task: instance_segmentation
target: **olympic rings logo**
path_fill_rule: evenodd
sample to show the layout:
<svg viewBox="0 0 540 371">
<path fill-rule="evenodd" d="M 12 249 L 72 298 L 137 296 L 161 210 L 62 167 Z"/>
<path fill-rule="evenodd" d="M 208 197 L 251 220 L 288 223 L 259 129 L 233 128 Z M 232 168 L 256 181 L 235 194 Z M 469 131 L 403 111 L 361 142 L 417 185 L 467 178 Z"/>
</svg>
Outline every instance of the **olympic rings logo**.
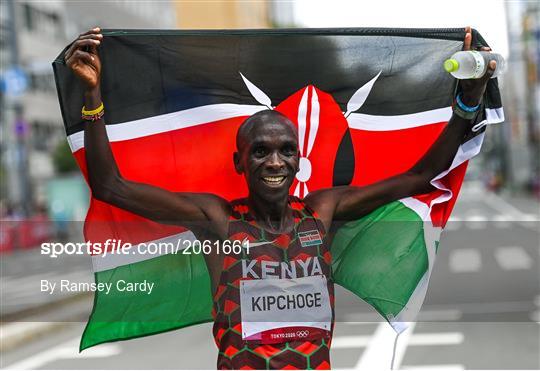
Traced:
<svg viewBox="0 0 540 371">
<path fill-rule="evenodd" d="M 307 330 L 300 330 L 296 332 L 296 335 L 299 337 L 307 337 L 309 335 L 309 331 Z"/>
</svg>

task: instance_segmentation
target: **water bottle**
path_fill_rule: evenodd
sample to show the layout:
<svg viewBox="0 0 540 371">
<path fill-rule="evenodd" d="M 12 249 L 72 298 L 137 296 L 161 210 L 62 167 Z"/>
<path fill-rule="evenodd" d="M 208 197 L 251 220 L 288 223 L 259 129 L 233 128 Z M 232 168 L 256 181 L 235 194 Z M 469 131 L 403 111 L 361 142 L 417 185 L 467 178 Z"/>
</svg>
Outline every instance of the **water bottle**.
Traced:
<svg viewBox="0 0 540 371">
<path fill-rule="evenodd" d="M 502 74 L 505 68 L 505 60 L 500 54 L 483 51 L 459 51 L 452 55 L 452 57 L 444 62 L 444 69 L 458 79 L 476 79 L 481 77 L 486 73 L 488 64 L 492 60 L 496 61 L 497 65 L 492 78 L 494 78 Z"/>
</svg>

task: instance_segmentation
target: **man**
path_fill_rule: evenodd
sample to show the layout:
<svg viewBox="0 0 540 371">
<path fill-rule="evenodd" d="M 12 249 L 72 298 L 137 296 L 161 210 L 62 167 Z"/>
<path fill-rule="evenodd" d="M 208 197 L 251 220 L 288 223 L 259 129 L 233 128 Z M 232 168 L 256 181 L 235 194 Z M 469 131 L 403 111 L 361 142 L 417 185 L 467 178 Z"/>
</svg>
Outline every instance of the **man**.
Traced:
<svg viewBox="0 0 540 371">
<path fill-rule="evenodd" d="M 79 36 L 66 53 L 66 62 L 86 87 L 82 119 L 88 120 L 85 130 L 85 144 L 89 183 L 95 198 L 158 222 L 189 227 L 199 239 L 215 242 L 230 240 L 252 241 L 251 248 L 238 253 L 224 254 L 212 253 L 204 255 L 211 278 L 214 302 L 214 336 L 219 349 L 218 368 L 237 369 L 244 367 L 259 368 L 283 368 L 293 364 L 296 353 L 305 354 L 301 368 L 328 368 L 333 322 L 333 284 L 331 271 L 330 238 L 328 233 L 334 220 L 355 220 L 392 201 L 432 190 L 430 180 L 449 167 L 477 111 L 488 80 L 497 66 L 491 61 L 487 74 L 482 79 L 461 81 L 461 91 L 448 125 L 429 151 L 408 171 L 380 182 L 363 187 L 342 186 L 311 192 L 304 200 L 288 195 L 299 166 L 298 135 L 294 124 L 282 114 L 270 110 L 257 113 L 245 120 L 238 131 L 233 159 L 236 171 L 244 175 L 249 192 L 246 198 L 230 202 L 215 195 L 198 193 L 176 193 L 146 184 L 136 183 L 123 178 L 117 167 L 107 139 L 100 89 L 101 63 L 97 52 L 102 36 L 97 27 Z M 471 29 L 467 26 L 463 49 L 469 50 L 471 43 Z"/>
</svg>

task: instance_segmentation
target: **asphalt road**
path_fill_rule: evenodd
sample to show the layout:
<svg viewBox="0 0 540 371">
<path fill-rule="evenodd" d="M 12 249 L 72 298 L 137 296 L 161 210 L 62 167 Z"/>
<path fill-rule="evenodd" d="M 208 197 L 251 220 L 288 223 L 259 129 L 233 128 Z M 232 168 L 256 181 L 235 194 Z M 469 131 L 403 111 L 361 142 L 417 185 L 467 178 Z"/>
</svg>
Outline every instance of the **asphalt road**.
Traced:
<svg viewBox="0 0 540 371">
<path fill-rule="evenodd" d="M 540 261 L 538 203 L 525 199 L 505 199 L 486 193 L 479 188 L 469 187 L 461 195 L 451 221 L 444 233 L 424 307 L 418 321 L 399 337 L 395 366 L 402 369 L 456 370 L 463 369 L 540 369 Z M 207 324 L 145 338 L 97 346 L 80 354 L 76 352 L 84 323 L 74 323 L 66 328 L 2 354 L 0 367 L 6 368 L 55 369 L 215 369 L 216 349 L 210 334 L 211 325 Z M 336 307 L 339 320 L 336 324 L 331 359 L 333 368 L 370 369 L 390 368 L 394 335 L 389 326 L 377 320 L 366 305 L 344 290 L 338 290 Z"/>
</svg>

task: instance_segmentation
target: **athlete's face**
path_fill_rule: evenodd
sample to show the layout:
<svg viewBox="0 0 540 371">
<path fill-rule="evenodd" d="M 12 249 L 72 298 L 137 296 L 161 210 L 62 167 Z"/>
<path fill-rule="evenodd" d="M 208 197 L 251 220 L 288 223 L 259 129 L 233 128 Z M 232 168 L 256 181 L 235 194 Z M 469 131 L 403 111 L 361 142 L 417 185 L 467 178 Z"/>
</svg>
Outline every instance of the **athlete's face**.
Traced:
<svg viewBox="0 0 540 371">
<path fill-rule="evenodd" d="M 270 202 L 281 200 L 287 197 L 299 165 L 299 156 L 296 131 L 292 123 L 284 118 L 280 118 L 267 122 L 255 124 L 244 136 L 240 151 L 235 154 L 235 164 L 237 171 L 245 176 L 250 193 Z"/>
</svg>

